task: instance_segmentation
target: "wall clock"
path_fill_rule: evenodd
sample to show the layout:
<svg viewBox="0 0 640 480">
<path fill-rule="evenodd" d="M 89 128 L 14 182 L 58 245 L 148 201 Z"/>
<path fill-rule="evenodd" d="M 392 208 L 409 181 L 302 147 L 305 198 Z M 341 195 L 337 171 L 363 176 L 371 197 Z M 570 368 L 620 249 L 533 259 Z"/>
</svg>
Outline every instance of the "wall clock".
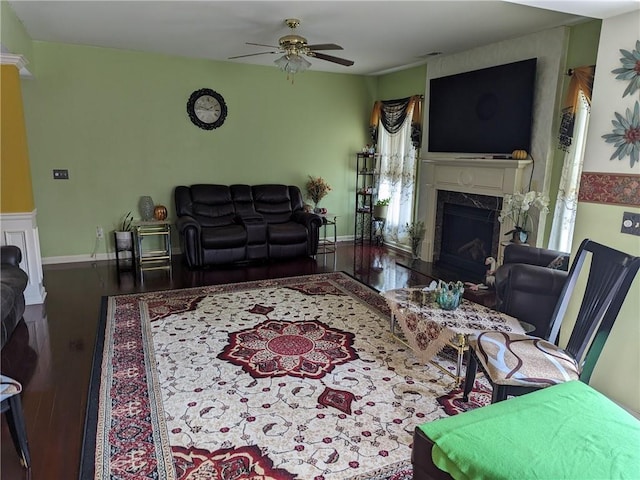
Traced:
<svg viewBox="0 0 640 480">
<path fill-rule="evenodd" d="M 227 114 L 227 106 L 222 96 L 217 92 L 211 89 L 203 88 L 192 93 L 187 103 L 187 112 L 192 122 L 197 126 L 206 130 L 211 130 L 220 127 L 225 121 Z"/>
</svg>

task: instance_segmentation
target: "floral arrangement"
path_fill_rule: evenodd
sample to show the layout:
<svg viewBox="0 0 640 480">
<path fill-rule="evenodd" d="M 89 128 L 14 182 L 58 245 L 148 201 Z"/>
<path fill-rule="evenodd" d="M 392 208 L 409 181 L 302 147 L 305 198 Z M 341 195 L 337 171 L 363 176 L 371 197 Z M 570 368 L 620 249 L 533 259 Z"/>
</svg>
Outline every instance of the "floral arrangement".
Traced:
<svg viewBox="0 0 640 480">
<path fill-rule="evenodd" d="M 328 192 L 332 190 L 330 185 L 321 177 L 315 177 L 309 176 L 309 180 L 307 181 L 306 188 L 308 196 L 317 205 L 320 201 L 320 200 L 326 196 Z"/>
<path fill-rule="evenodd" d="M 532 226 L 532 221 L 530 215 L 531 206 L 537 208 L 539 212 L 546 215 L 549 211 L 548 207 L 549 203 L 549 198 L 543 193 L 534 191 L 530 191 L 525 193 L 506 194 L 503 199 L 503 203 L 502 210 L 498 218 L 499 222 L 502 223 L 507 219 L 511 219 L 515 226 L 514 230 L 506 233 L 506 236 L 515 232 L 527 232 L 530 225 Z"/>
</svg>

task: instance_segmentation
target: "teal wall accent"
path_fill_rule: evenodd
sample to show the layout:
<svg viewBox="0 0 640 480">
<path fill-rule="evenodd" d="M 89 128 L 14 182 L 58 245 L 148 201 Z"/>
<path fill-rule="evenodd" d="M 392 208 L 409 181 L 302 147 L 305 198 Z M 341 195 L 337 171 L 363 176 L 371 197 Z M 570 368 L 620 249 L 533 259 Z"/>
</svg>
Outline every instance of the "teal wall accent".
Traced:
<svg viewBox="0 0 640 480">
<path fill-rule="evenodd" d="M 371 80 L 364 76 L 307 71 L 297 76 L 293 85 L 279 69 L 120 50 L 40 42 L 33 42 L 38 67 L 35 80 L 23 82 L 26 121 L 42 257 L 59 257 L 90 254 L 94 249 L 96 225 L 109 232 L 128 210 L 136 212 L 139 196 L 150 195 L 156 203 L 168 206 L 170 219 L 174 219 L 173 189 L 176 185 L 200 183 L 286 183 L 304 187 L 308 175 L 323 176 L 333 188 L 321 205 L 340 216 L 338 235 L 352 235 L 353 226 L 355 153 L 367 142 L 370 110 L 373 101 Z M 205 131 L 190 123 L 185 106 L 191 92 L 204 87 L 213 88 L 225 98 L 229 111 L 225 124 L 217 130 Z M 52 169 L 69 169 L 70 180 L 53 180 Z M 107 252 L 102 244 L 97 253 Z"/>
<path fill-rule="evenodd" d="M 602 22 L 601 20 L 594 20 L 570 27 L 569 42 L 567 53 L 567 69 L 596 64 L 596 60 Z M 549 187 L 550 207 L 549 205 L 550 214 L 545 229 L 545 245 L 548 244 L 551 229 L 553 216 L 561 177 L 565 152 L 557 148 L 557 143 L 554 151 Z M 570 76 L 565 76 L 561 98 L 563 103 L 566 94 L 566 90 L 570 81 Z M 555 124 L 555 132 L 559 128 L 561 111 L 562 105 L 557 113 Z M 557 142 L 557 135 L 554 140 Z"/>
<path fill-rule="evenodd" d="M 0 43 L 8 52 L 23 55 L 28 62 L 27 68 L 32 72 L 35 66 L 34 63 L 32 48 L 32 41 L 25 29 L 21 21 L 20 21 L 11 7 L 5 0 L 0 0 Z"/>
</svg>

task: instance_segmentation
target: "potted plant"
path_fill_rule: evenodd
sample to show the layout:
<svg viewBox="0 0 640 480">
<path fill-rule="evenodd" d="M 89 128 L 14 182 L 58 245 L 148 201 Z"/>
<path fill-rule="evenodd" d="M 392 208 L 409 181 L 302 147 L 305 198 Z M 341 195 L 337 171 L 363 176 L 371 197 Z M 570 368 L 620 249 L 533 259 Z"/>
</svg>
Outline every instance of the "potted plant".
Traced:
<svg viewBox="0 0 640 480">
<path fill-rule="evenodd" d="M 538 211 L 538 215 L 542 214 L 545 215 L 548 213 L 549 198 L 543 193 L 534 191 L 523 193 L 517 192 L 512 195 L 508 194 L 504 196 L 502 210 L 498 218 L 499 222 L 502 223 L 507 220 L 513 221 L 513 228 L 504 235 L 512 235 L 511 243 L 526 243 L 530 232 L 534 226 L 532 209 L 530 208 L 535 207 Z"/>
<path fill-rule="evenodd" d="M 131 212 L 128 212 L 117 226 L 115 231 L 116 247 L 117 251 L 122 251 L 131 250 L 133 245 L 132 227 L 133 217 Z"/>
<path fill-rule="evenodd" d="M 412 254 L 413 259 L 420 259 L 420 244 L 423 238 L 425 233 L 425 229 L 424 222 L 420 221 L 409 223 L 405 223 L 405 230 L 410 239 Z"/>
<path fill-rule="evenodd" d="M 390 198 L 385 198 L 383 199 L 378 199 L 374 205 L 373 212 L 373 217 L 376 219 L 382 220 L 386 219 L 388 207 L 390 202 Z"/>
</svg>

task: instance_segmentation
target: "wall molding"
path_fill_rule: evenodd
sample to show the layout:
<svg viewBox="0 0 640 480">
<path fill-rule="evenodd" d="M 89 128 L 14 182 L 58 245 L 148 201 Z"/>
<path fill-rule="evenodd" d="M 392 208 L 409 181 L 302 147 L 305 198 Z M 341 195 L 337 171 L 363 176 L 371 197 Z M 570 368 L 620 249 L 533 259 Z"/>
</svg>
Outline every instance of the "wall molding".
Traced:
<svg viewBox="0 0 640 480">
<path fill-rule="evenodd" d="M 20 76 L 26 78 L 32 78 L 31 72 L 26 68 L 28 61 L 23 55 L 7 53 L 2 52 L 0 55 L 0 65 L 14 65 L 19 71 Z"/>
<path fill-rule="evenodd" d="M 46 297 L 46 291 L 43 283 L 42 262 L 40 248 L 38 228 L 36 222 L 36 209 L 31 212 L 9 213 L 0 213 L 0 220 L 2 227 L 0 243 L 4 245 L 14 245 L 19 247 L 22 253 L 22 259 L 20 266 L 28 275 L 28 283 L 24 293 L 26 305 L 43 304 Z"/>
<path fill-rule="evenodd" d="M 636 174 L 628 174 L 597 172 L 583 172 L 581 176 L 580 187 L 578 197 L 578 202 L 640 207 L 640 175 Z"/>
</svg>

